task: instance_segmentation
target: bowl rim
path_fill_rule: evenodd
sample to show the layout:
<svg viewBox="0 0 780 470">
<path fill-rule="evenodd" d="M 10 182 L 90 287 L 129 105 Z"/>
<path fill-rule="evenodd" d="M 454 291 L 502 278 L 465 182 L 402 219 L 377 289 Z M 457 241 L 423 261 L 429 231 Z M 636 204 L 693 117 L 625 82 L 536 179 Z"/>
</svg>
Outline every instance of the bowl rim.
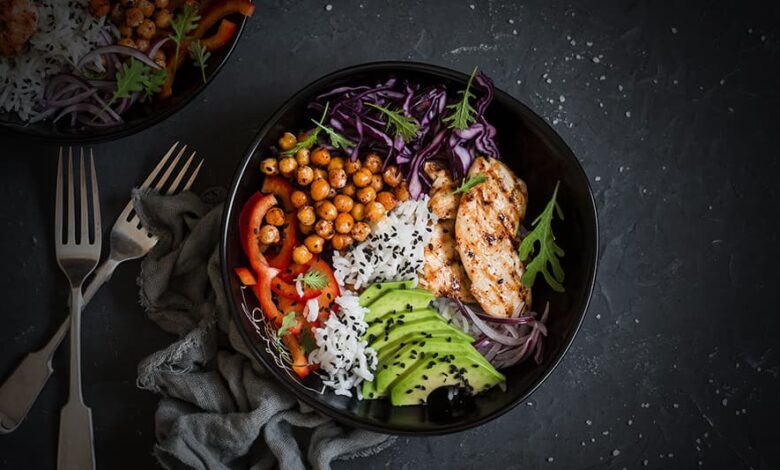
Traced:
<svg viewBox="0 0 780 470">
<path fill-rule="evenodd" d="M 484 424 L 505 414 L 526 400 L 547 380 L 568 352 L 581 328 L 592 298 L 598 266 L 599 242 L 598 214 L 594 196 L 588 177 L 576 156 L 563 139 L 536 112 L 508 93 L 496 87 L 495 94 L 513 102 L 525 111 L 526 116 L 539 128 L 554 147 L 559 148 L 574 162 L 575 170 L 583 180 L 587 189 L 589 206 L 592 211 L 593 221 L 594 248 L 587 275 L 586 295 L 570 338 L 564 341 L 559 353 L 548 368 L 527 391 L 506 405 L 490 413 L 470 421 L 442 425 L 435 429 L 423 430 L 401 427 L 387 427 L 375 424 L 369 420 L 325 405 L 310 396 L 298 387 L 286 383 L 291 379 L 273 364 L 267 364 L 250 334 L 241 324 L 242 319 L 240 310 L 234 301 L 230 285 L 230 269 L 226 264 L 227 256 L 228 222 L 237 208 L 234 203 L 240 182 L 261 141 L 279 120 L 299 98 L 326 83 L 355 74 L 385 69 L 438 75 L 464 82 L 468 80 L 469 75 L 446 67 L 421 62 L 392 60 L 361 63 L 338 69 L 313 80 L 282 103 L 262 124 L 237 167 L 226 198 L 222 218 L 219 251 L 223 284 L 233 318 L 244 342 L 248 345 L 254 359 L 271 372 L 272 376 L 301 401 L 318 411 L 344 424 L 380 433 L 397 435 L 434 436 L 464 431 Z"/>
<path fill-rule="evenodd" d="M 241 38 L 248 19 L 246 16 L 241 16 L 235 36 L 231 41 L 223 58 L 207 78 L 206 83 L 202 82 L 180 101 L 158 113 L 150 115 L 147 119 L 136 124 L 116 130 L 109 128 L 104 132 L 93 134 L 66 136 L 58 136 L 25 132 L 26 126 L 22 125 L 9 125 L 0 121 L 0 134 L 21 139 L 27 139 L 37 142 L 67 144 L 75 145 L 82 144 L 94 144 L 121 139 L 143 131 L 159 124 L 186 107 L 206 88 L 210 85 L 212 81 L 220 72 L 231 57 Z"/>
</svg>

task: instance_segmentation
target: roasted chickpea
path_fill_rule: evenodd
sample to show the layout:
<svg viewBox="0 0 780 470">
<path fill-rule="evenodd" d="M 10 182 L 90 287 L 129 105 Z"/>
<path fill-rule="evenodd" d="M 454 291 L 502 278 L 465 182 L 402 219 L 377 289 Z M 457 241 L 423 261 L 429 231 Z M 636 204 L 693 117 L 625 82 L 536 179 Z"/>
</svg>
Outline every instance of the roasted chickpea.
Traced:
<svg viewBox="0 0 780 470">
<path fill-rule="evenodd" d="M 313 234 L 306 237 L 304 244 L 308 250 L 312 253 L 317 254 L 321 253 L 324 250 L 325 240 L 321 237 L 317 235 Z"/>
<path fill-rule="evenodd" d="M 322 166 L 326 166 L 330 163 L 331 159 L 331 155 L 328 149 L 323 147 L 319 147 L 312 152 L 311 157 L 312 163 L 316 165 Z"/>
<path fill-rule="evenodd" d="M 123 25 L 118 27 L 118 29 L 122 38 L 132 38 L 133 34 L 133 28 L 129 26 L 125 25 Z"/>
<path fill-rule="evenodd" d="M 300 224 L 299 223 L 298 228 L 301 233 L 305 235 L 311 234 L 314 230 L 314 225 L 308 225 Z"/>
<path fill-rule="evenodd" d="M 327 180 L 323 179 L 315 179 L 311 184 L 311 198 L 315 201 L 319 201 L 323 200 L 329 196 L 330 186 Z"/>
<path fill-rule="evenodd" d="M 316 234 L 325 239 L 329 240 L 333 237 L 335 232 L 334 229 L 333 222 L 326 220 L 318 220 L 314 227 Z"/>
<path fill-rule="evenodd" d="M 312 206 L 307 205 L 298 209 L 297 216 L 300 223 L 306 225 L 311 225 L 315 223 L 316 219 L 315 211 Z"/>
<path fill-rule="evenodd" d="M 275 226 L 282 226 L 285 222 L 285 216 L 284 212 L 281 208 L 277 207 L 272 207 L 274 208 L 269 209 L 265 216 L 266 223 Z"/>
<path fill-rule="evenodd" d="M 341 193 L 347 196 L 354 197 L 356 193 L 357 189 L 353 183 L 348 183 L 341 189 Z"/>
<path fill-rule="evenodd" d="M 158 49 L 155 53 L 153 61 L 158 65 L 163 68 L 165 68 L 167 64 L 165 52 L 161 49 Z"/>
<path fill-rule="evenodd" d="M 143 52 L 147 52 L 149 48 L 150 44 L 148 39 L 142 38 L 138 38 L 135 40 L 137 49 Z"/>
<path fill-rule="evenodd" d="M 350 175 L 356 173 L 361 167 L 361 161 L 357 159 L 350 159 L 345 162 L 344 167 L 345 171 Z"/>
<path fill-rule="evenodd" d="M 137 7 L 127 8 L 125 15 L 125 21 L 126 25 L 133 28 L 137 27 L 142 24 L 145 18 L 143 12 L 140 8 Z"/>
<path fill-rule="evenodd" d="M 353 243 L 353 239 L 349 235 L 341 234 L 336 234 L 333 238 L 331 242 L 333 246 L 333 248 L 340 251 L 345 249 Z"/>
<path fill-rule="evenodd" d="M 155 0 L 155 6 L 158 8 L 165 9 L 163 8 L 168 8 L 169 4 L 169 0 Z"/>
<path fill-rule="evenodd" d="M 370 186 L 377 192 L 381 191 L 383 189 L 384 185 L 381 175 L 377 174 L 373 174 Z"/>
<path fill-rule="evenodd" d="M 332 187 L 331 187 L 328 194 L 328 199 L 333 199 L 338 193 L 336 189 Z"/>
<path fill-rule="evenodd" d="M 354 225 L 350 233 L 354 240 L 361 242 L 365 240 L 371 232 L 370 226 L 364 222 L 358 222 L 354 224 Z"/>
<path fill-rule="evenodd" d="M 325 220 L 332 221 L 336 219 L 338 215 L 338 211 L 333 203 L 329 201 L 322 201 L 324 202 L 317 207 L 317 214 L 320 218 Z"/>
<path fill-rule="evenodd" d="M 340 213 L 336 218 L 334 222 L 334 227 L 336 232 L 344 234 L 349 234 L 354 226 L 354 219 L 350 214 L 346 213 Z"/>
<path fill-rule="evenodd" d="M 134 40 L 128 37 L 127 38 L 123 38 L 119 40 L 117 44 L 124 46 L 133 48 L 137 48 L 136 44 Z"/>
<path fill-rule="evenodd" d="M 314 178 L 315 180 L 320 179 L 326 179 L 327 181 L 328 175 L 327 171 L 321 168 L 314 168 Z"/>
<path fill-rule="evenodd" d="M 295 190 L 291 195 L 291 202 L 294 208 L 299 208 L 308 204 L 309 203 L 309 199 L 305 192 L 299 190 Z"/>
<path fill-rule="evenodd" d="M 383 218 L 386 212 L 385 206 L 376 201 L 374 201 L 366 205 L 365 214 L 368 219 L 372 222 L 376 223 Z"/>
<path fill-rule="evenodd" d="M 295 135 L 289 132 L 286 132 L 279 138 L 278 143 L 280 148 L 285 151 L 292 149 L 297 143 L 297 139 L 296 139 Z"/>
<path fill-rule="evenodd" d="M 147 39 L 151 39 L 155 35 L 156 31 L 156 27 L 153 21 L 148 19 L 144 19 L 143 21 L 136 29 L 137 34 L 141 37 Z"/>
<path fill-rule="evenodd" d="M 301 186 L 306 186 L 310 184 L 314 179 L 314 173 L 313 169 L 309 166 L 302 166 L 297 169 L 296 177 L 297 183 Z"/>
<path fill-rule="evenodd" d="M 308 249 L 306 246 L 301 245 L 294 247 L 292 257 L 293 261 L 299 264 L 304 264 L 309 262 L 313 257 L 312 253 Z"/>
<path fill-rule="evenodd" d="M 365 217 L 365 205 L 361 203 L 355 203 L 353 207 L 350 212 L 354 220 L 358 221 L 362 221 Z"/>
<path fill-rule="evenodd" d="M 148 0 L 138 0 L 136 6 L 141 9 L 145 17 L 149 17 L 155 12 L 155 7 L 153 3 Z"/>
<path fill-rule="evenodd" d="M 334 205 L 338 211 L 338 212 L 343 213 L 348 213 L 354 207 L 354 202 L 352 198 L 342 194 L 334 196 L 333 201 Z"/>
<path fill-rule="evenodd" d="M 137 0 L 120 0 L 120 4 L 127 7 L 132 7 L 135 5 L 136 1 Z"/>
<path fill-rule="evenodd" d="M 398 202 L 396 197 L 392 193 L 388 191 L 383 191 L 378 193 L 376 197 L 376 201 L 382 204 L 388 212 L 395 208 Z"/>
<path fill-rule="evenodd" d="M 336 156 L 331 158 L 331 160 L 328 165 L 328 170 L 339 169 L 344 168 L 344 160 L 342 157 Z"/>
<path fill-rule="evenodd" d="M 288 177 L 292 175 L 298 168 L 298 164 L 294 157 L 287 156 L 289 157 L 280 158 L 279 163 L 279 171 L 283 176 Z"/>
<path fill-rule="evenodd" d="M 406 201 L 410 199 L 410 193 L 409 193 L 405 183 L 402 182 L 394 188 L 394 193 L 397 199 L 401 202 Z"/>
<path fill-rule="evenodd" d="M 347 174 L 343 168 L 334 168 L 329 170 L 328 180 L 332 188 L 342 189 L 347 183 Z"/>
<path fill-rule="evenodd" d="M 376 174 L 381 172 L 382 166 L 382 159 L 375 153 L 369 153 L 366 157 L 363 163 L 363 168 L 367 168 L 371 173 Z"/>
<path fill-rule="evenodd" d="M 278 174 L 278 161 L 274 158 L 267 158 L 262 161 L 260 166 L 263 173 L 267 175 L 274 175 Z"/>
<path fill-rule="evenodd" d="M 397 166 L 393 165 L 388 165 L 388 166 L 383 173 L 383 181 L 389 186 L 394 188 L 402 181 L 402 176 Z"/>
<path fill-rule="evenodd" d="M 169 27 L 173 18 L 173 16 L 170 11 L 166 9 L 162 9 L 156 13 L 155 18 L 155 24 L 158 29 L 165 29 Z"/>
<path fill-rule="evenodd" d="M 268 245 L 278 243 L 280 240 L 280 234 L 278 228 L 272 225 L 265 225 L 260 228 L 259 236 L 260 242 Z"/>
<path fill-rule="evenodd" d="M 358 190 L 357 194 L 357 198 L 362 204 L 367 204 L 375 200 L 376 196 L 376 191 L 371 186 L 367 186 Z"/>
<path fill-rule="evenodd" d="M 372 174 L 367 168 L 362 168 L 356 172 L 352 176 L 352 180 L 356 187 L 360 188 L 368 186 L 371 182 L 371 178 Z"/>
<path fill-rule="evenodd" d="M 299 166 L 310 165 L 310 150 L 305 148 L 300 148 L 295 154 L 295 158 Z"/>
</svg>

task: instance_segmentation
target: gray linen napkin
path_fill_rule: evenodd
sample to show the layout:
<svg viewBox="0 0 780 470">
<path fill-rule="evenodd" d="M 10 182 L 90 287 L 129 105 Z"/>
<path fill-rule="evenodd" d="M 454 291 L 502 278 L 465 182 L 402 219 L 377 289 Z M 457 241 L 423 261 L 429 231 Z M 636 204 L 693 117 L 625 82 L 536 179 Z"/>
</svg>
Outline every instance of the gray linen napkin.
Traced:
<svg viewBox="0 0 780 470">
<path fill-rule="evenodd" d="M 208 204 L 223 200 L 223 194 L 206 194 L 203 199 L 190 192 L 174 196 L 163 196 L 150 192 L 135 191 L 133 197 L 135 207 L 143 222 L 161 240 L 143 260 L 139 279 L 140 299 L 150 318 L 165 330 L 180 337 L 175 343 L 143 360 L 138 367 L 138 387 L 163 395 L 155 416 L 157 442 L 153 451 L 162 466 L 169 469 L 267 469 L 277 465 L 283 469 L 328 469 L 332 460 L 371 455 L 389 446 L 395 440 L 389 436 L 343 427 L 300 403 L 252 358 L 230 316 L 220 273 L 218 249 L 222 204 Z M 304 457 L 297 438 L 309 443 Z M 311 433 L 300 433 L 299 428 L 311 428 Z"/>
</svg>

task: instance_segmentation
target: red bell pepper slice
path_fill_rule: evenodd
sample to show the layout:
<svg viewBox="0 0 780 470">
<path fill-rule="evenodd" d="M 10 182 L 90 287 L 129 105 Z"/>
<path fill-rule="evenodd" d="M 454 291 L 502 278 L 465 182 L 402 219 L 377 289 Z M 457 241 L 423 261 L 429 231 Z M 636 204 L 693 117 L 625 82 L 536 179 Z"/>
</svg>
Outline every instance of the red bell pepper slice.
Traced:
<svg viewBox="0 0 780 470">
<path fill-rule="evenodd" d="M 221 19 L 231 14 L 239 13 L 247 17 L 252 16 L 255 10 L 255 5 L 249 0 L 226 0 L 215 2 L 206 12 L 201 15 L 201 19 L 196 30 L 191 35 L 196 38 L 200 38 Z"/>
<path fill-rule="evenodd" d="M 256 203 L 263 196 L 260 192 L 255 192 L 244 205 L 239 216 L 239 229 L 242 246 L 245 254 L 249 257 L 249 252 L 248 247 L 249 237 L 245 235 L 248 229 L 250 214 L 252 209 Z"/>
<path fill-rule="evenodd" d="M 306 272 L 311 268 L 310 264 L 304 264 L 292 263 L 286 268 L 281 271 L 278 277 L 287 282 L 291 283 L 297 276 Z"/>
<path fill-rule="evenodd" d="M 270 280 L 278 274 L 278 270 L 271 267 L 261 251 L 261 244 L 259 238 L 259 233 L 262 226 L 265 215 L 270 208 L 277 204 L 275 196 L 271 194 L 267 194 L 253 200 L 247 210 L 245 222 L 241 236 L 245 240 L 241 243 L 246 246 L 246 253 L 249 259 L 250 264 L 253 269 L 261 278 L 261 283 L 263 277 L 267 277 L 268 285 L 270 290 Z M 273 269 L 273 275 L 267 276 L 262 275 L 267 274 L 269 269 Z"/>
<path fill-rule="evenodd" d="M 328 278 L 328 284 L 322 291 L 318 299 L 319 310 L 320 309 L 318 322 L 320 325 L 326 321 L 330 313 L 330 306 L 340 294 L 340 290 L 332 269 L 329 264 L 320 258 L 318 257 L 311 262 L 310 261 L 311 268 L 323 272 Z"/>
<path fill-rule="evenodd" d="M 293 370 L 300 378 L 304 378 L 309 375 L 311 369 L 305 354 L 299 342 L 295 336 L 289 334 L 283 336 L 282 340 L 291 354 L 293 364 L 292 365 Z"/>
<path fill-rule="evenodd" d="M 291 194 L 294 191 L 290 182 L 285 178 L 274 175 L 269 175 L 264 178 L 263 183 L 261 188 L 261 192 L 274 194 L 276 196 L 285 212 L 294 212 L 295 209 L 291 202 Z"/>
<path fill-rule="evenodd" d="M 234 269 L 234 270 L 242 284 L 246 286 L 252 286 L 257 284 L 255 277 L 249 269 L 245 267 L 239 267 Z"/>
<path fill-rule="evenodd" d="M 285 219 L 285 224 L 283 230 L 281 245 L 280 249 L 274 254 L 269 255 L 268 260 L 269 265 L 281 270 L 285 269 L 292 262 L 292 253 L 297 243 L 297 234 L 298 220 L 295 213 L 289 213 Z"/>
<path fill-rule="evenodd" d="M 281 297 L 300 302 L 305 302 L 310 299 L 317 297 L 321 294 L 321 290 L 311 288 L 306 286 L 302 286 L 303 295 L 299 296 L 294 283 L 289 283 L 277 276 L 272 282 L 271 287 L 274 292 Z"/>
<path fill-rule="evenodd" d="M 235 23 L 224 18 L 220 23 L 217 32 L 211 36 L 200 40 L 203 47 L 204 47 L 209 51 L 215 51 L 227 45 L 237 31 L 238 27 Z"/>
</svg>

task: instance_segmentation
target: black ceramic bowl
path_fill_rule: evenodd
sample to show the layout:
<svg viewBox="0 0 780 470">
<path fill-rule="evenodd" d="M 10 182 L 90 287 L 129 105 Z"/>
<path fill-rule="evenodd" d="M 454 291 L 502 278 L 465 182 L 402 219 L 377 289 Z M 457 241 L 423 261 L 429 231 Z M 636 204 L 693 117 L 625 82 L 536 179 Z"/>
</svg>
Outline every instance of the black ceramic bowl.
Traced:
<svg viewBox="0 0 780 470">
<path fill-rule="evenodd" d="M 355 66 L 328 75 L 307 86 L 283 104 L 261 128 L 238 169 L 231 188 L 224 217 L 221 252 L 224 281 L 235 319 L 244 338 L 258 360 L 299 399 L 321 412 L 347 424 L 380 432 L 399 434 L 430 435 L 461 431 L 494 419 L 523 401 L 544 381 L 565 354 L 580 326 L 589 303 L 596 273 L 598 238 L 596 209 L 586 175 L 572 152 L 554 130 L 530 109 L 506 93 L 498 90 L 487 112 L 487 119 L 497 127 L 499 146 L 505 162 L 527 183 L 529 192 L 528 221 L 540 213 L 552 193 L 557 181 L 561 182 L 558 198 L 566 219 L 557 225 L 556 236 L 566 255 L 562 261 L 566 274 L 565 293 L 555 293 L 542 282 L 537 282 L 533 292 L 536 306 L 549 300 L 551 314 L 543 361 L 538 365 L 530 361 L 502 371 L 507 375 L 506 391 L 495 388 L 476 397 L 473 409 L 454 418 L 435 417 L 427 406 L 391 407 L 388 400 L 358 400 L 316 391 L 318 378 L 307 378 L 303 383 L 276 364 L 266 341 L 244 312 L 257 305 L 249 290 L 243 297 L 239 281 L 233 273 L 233 267 L 248 265 L 239 242 L 238 213 L 251 194 L 259 189 L 263 178 L 258 164 L 266 155 L 265 148 L 274 145 L 283 131 L 304 128 L 312 117 L 306 106 L 316 95 L 337 86 L 375 83 L 393 76 L 425 84 L 444 83 L 450 91 L 464 88 L 468 77 L 461 73 L 432 65 L 403 62 L 382 62 Z"/>
<path fill-rule="evenodd" d="M 207 63 L 205 84 L 200 70 L 188 62 L 177 72 L 173 96 L 165 101 L 155 100 L 145 103 L 138 103 L 130 108 L 123 116 L 124 122 L 120 125 L 104 128 L 71 129 L 66 123 L 53 124 L 51 119 L 31 124 L 24 123 L 14 114 L 0 112 L 0 132 L 27 139 L 64 144 L 81 144 L 112 140 L 128 136 L 155 125 L 174 114 L 195 98 L 211 81 L 223 67 L 240 39 L 246 23 L 247 18 L 238 13 L 225 17 L 239 26 L 232 40 L 224 47 L 213 52 Z"/>
</svg>

